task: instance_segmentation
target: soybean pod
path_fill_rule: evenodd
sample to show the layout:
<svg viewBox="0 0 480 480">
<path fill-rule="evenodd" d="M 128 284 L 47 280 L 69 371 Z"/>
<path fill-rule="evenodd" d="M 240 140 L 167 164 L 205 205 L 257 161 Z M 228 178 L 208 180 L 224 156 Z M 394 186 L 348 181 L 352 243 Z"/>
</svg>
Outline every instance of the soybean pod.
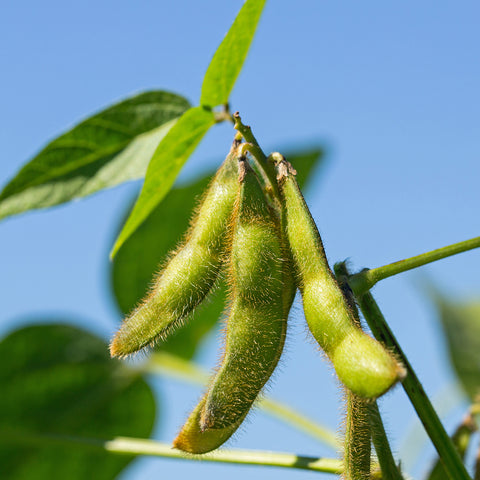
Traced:
<svg viewBox="0 0 480 480">
<path fill-rule="evenodd" d="M 212 288 L 221 269 L 225 254 L 227 233 L 238 189 L 238 149 L 241 141 L 234 140 L 232 147 L 224 162 L 211 182 L 192 222 L 183 244 L 172 253 L 163 270 L 159 273 L 149 294 L 123 323 L 111 343 L 110 348 L 111 355 L 122 357 L 138 351 L 160 339 L 164 340 L 205 298 Z"/>
<path fill-rule="evenodd" d="M 290 261 L 285 257 L 286 249 L 281 235 L 280 218 L 270 208 L 255 174 L 245 161 L 240 161 L 240 189 L 232 227 L 229 270 L 230 292 L 230 310 L 227 322 L 224 356 L 220 366 L 207 392 L 188 420 L 174 443 L 177 448 L 194 453 L 204 453 L 220 446 L 240 425 L 273 372 L 282 353 L 286 332 L 288 314 L 293 300 L 295 289 Z"/>
<path fill-rule="evenodd" d="M 297 282 L 302 295 L 306 321 L 312 334 L 331 361 L 341 382 L 355 394 L 365 398 L 375 398 L 383 394 L 404 376 L 404 369 L 384 346 L 361 330 L 356 323 L 352 312 L 345 297 L 328 265 L 321 238 L 296 181 L 294 168 L 279 154 L 271 155 L 277 169 L 277 178 L 285 211 L 286 235 L 289 243 L 296 272 Z"/>
<path fill-rule="evenodd" d="M 241 424 L 248 412 L 247 412 L 235 423 L 225 428 L 219 429 L 202 429 L 200 426 L 200 420 L 205 405 L 206 397 L 203 397 L 188 418 L 185 424 L 173 443 L 173 447 L 186 452 L 194 454 L 201 454 L 209 452 L 219 447 L 229 439 L 235 432 Z"/>
</svg>

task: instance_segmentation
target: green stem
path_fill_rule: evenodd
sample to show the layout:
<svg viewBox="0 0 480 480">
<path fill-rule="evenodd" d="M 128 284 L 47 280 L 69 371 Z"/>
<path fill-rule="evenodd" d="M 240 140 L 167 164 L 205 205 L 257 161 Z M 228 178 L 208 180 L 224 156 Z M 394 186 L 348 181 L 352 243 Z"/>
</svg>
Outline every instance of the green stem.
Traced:
<svg viewBox="0 0 480 480">
<path fill-rule="evenodd" d="M 254 160 L 254 166 L 256 166 L 257 172 L 261 177 L 263 185 L 262 185 L 266 192 L 271 194 L 271 197 L 274 202 L 279 202 L 280 194 L 273 167 L 273 166 L 267 159 L 267 163 L 261 161 L 260 159 L 264 157 L 263 152 L 259 146 L 251 143 L 245 143 L 241 145 L 242 153 L 249 152 Z"/>
<path fill-rule="evenodd" d="M 259 408 L 265 412 L 320 441 L 334 450 L 338 450 L 339 444 L 335 433 L 327 428 L 317 423 L 308 417 L 301 414 L 283 403 L 266 398 L 262 398 L 258 403 Z M 207 382 L 209 377 L 206 371 L 191 362 L 171 354 L 164 352 L 157 352 L 152 354 L 148 362 L 139 368 L 148 373 L 167 375 L 176 379 L 203 386 Z"/>
<path fill-rule="evenodd" d="M 369 406 L 369 413 L 372 435 L 372 439 L 380 466 L 381 472 L 381 478 L 391 480 L 404 480 L 399 468 L 396 463 L 393 456 L 381 417 L 377 402 L 372 402 Z"/>
<path fill-rule="evenodd" d="M 370 289 L 379 281 L 389 277 L 427 264 L 463 252 L 480 247 L 480 237 L 476 237 L 471 239 L 447 246 L 403 260 L 398 261 L 378 268 L 364 270 L 350 277 L 349 283 L 356 296 L 359 296 Z"/>
<path fill-rule="evenodd" d="M 452 441 L 460 456 L 464 460 L 472 435 L 477 429 L 475 422 L 470 412 L 463 420 L 451 437 Z M 438 459 L 432 469 L 428 478 L 428 480 L 441 480 L 445 478 L 445 469 L 443 464 Z"/>
<path fill-rule="evenodd" d="M 22 433 L 18 432 L 4 432 L 0 436 L 0 442 L 34 445 L 38 446 L 71 444 L 80 447 L 102 450 L 113 454 L 126 455 L 145 455 L 187 460 L 200 460 L 210 462 L 250 465 L 257 465 L 301 469 L 334 474 L 340 474 L 342 470 L 341 461 L 335 459 L 300 456 L 288 453 L 242 450 L 222 450 L 211 454 L 199 455 L 189 455 L 173 448 L 168 444 L 152 440 L 124 437 L 116 437 L 110 440 L 104 440 L 72 436 Z"/>
<path fill-rule="evenodd" d="M 364 480 L 370 477 L 371 461 L 371 435 L 368 414 L 368 401 L 357 396 L 349 391 L 346 392 L 347 412 L 345 423 L 344 454 L 344 480 Z"/>
<path fill-rule="evenodd" d="M 246 143 L 242 144 L 241 148 L 242 150 L 242 154 L 245 154 L 245 152 L 249 152 L 260 164 L 261 162 L 262 164 L 261 159 L 265 157 L 265 156 L 263 152 L 259 146 L 251 143 Z"/>
<path fill-rule="evenodd" d="M 223 105 L 219 111 L 214 111 L 214 116 L 216 124 L 217 123 L 221 123 L 227 121 L 234 123 L 234 121 L 233 117 L 230 112 L 229 105 L 228 103 Z"/>
<path fill-rule="evenodd" d="M 234 124 L 234 128 L 242 135 L 246 142 L 251 144 L 259 148 L 258 154 L 259 154 L 258 160 L 263 163 L 266 163 L 267 159 L 266 155 L 262 151 L 255 137 L 252 132 L 251 127 L 243 124 L 240 116 L 238 111 L 233 114 Z"/>
<path fill-rule="evenodd" d="M 234 127 L 242 136 L 247 143 L 242 147 L 251 154 L 255 161 L 255 163 L 260 171 L 265 183 L 271 187 L 273 194 L 273 198 L 279 200 L 279 192 L 276 177 L 276 173 L 273 164 L 269 161 L 252 132 L 251 127 L 243 124 L 239 112 L 233 113 Z"/>
<path fill-rule="evenodd" d="M 359 304 L 364 316 L 377 340 L 382 341 L 387 347 L 391 349 L 407 370 L 407 375 L 402 384 L 426 431 L 437 451 L 451 480 L 471 480 L 451 440 L 445 430 L 439 418 L 412 367 L 393 334 L 374 299 L 370 293 L 366 293 L 360 299 Z"/>
</svg>

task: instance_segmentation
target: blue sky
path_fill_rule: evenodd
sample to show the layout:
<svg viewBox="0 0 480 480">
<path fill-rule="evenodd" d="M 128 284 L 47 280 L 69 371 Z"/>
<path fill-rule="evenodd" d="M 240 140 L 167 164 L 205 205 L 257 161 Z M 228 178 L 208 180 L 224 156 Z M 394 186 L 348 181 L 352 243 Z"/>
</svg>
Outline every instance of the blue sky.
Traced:
<svg viewBox="0 0 480 480">
<path fill-rule="evenodd" d="M 480 5 L 476 2 L 345 2 L 269 0 L 247 61 L 231 98 L 231 105 L 251 126 L 265 150 L 280 150 L 290 145 L 320 142 L 327 148 L 327 163 L 312 183 L 307 198 L 320 229 L 331 262 L 349 258 L 354 267 L 377 266 L 479 235 L 480 123 L 480 63 L 478 58 Z M 204 72 L 210 59 L 241 5 L 242 1 L 90 1 L 78 2 L 7 0 L 2 3 L 0 19 L 0 106 L 2 110 L 0 180 L 2 186 L 50 139 L 98 109 L 137 91 L 156 88 L 179 92 L 196 104 Z M 0 224 L 0 334 L 8 332 L 30 315 L 70 319 L 108 339 L 119 320 L 110 294 L 108 253 L 125 207 L 140 185 L 128 184 L 71 204 L 6 220 Z M 456 297 L 479 296 L 480 253 L 470 252 L 383 282 L 374 292 L 386 316 L 429 393 L 434 397 L 447 390 L 452 380 L 434 310 L 419 287 L 427 277 Z M 332 375 L 305 334 L 300 305 L 296 306 L 284 364 L 270 389 L 271 394 L 336 429 L 338 423 L 339 397 Z M 131 466 L 121 479 L 152 479 L 161 474 L 240 477 L 247 474 L 255 478 L 312 478 L 314 474 L 145 459 Z M 256 413 L 232 447 L 284 450 L 313 455 L 332 455 L 309 439 Z M 165 407 L 157 437 L 170 442 L 200 392 L 194 388 L 172 382 L 155 382 Z M 232 137 L 232 128 L 224 124 L 210 132 L 181 175 L 183 181 L 224 157 Z M 400 388 L 381 401 L 396 450 L 400 449 L 414 414 Z M 217 338 L 212 338 L 199 358 L 207 367 L 215 364 Z M 427 447 L 416 473 L 423 471 L 433 451 Z M 463 413 L 458 409 L 445 418 L 451 428 Z"/>
</svg>

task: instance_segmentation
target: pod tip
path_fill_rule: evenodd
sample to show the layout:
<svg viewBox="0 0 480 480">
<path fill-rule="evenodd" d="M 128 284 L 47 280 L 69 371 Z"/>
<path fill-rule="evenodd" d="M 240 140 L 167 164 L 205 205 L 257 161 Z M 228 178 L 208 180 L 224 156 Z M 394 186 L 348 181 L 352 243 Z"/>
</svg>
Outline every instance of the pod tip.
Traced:
<svg viewBox="0 0 480 480">
<path fill-rule="evenodd" d="M 268 160 L 274 164 L 277 170 L 277 180 L 280 181 L 290 175 L 294 175 L 298 174 L 289 161 L 287 161 L 283 155 L 277 152 L 274 152 L 269 155 Z"/>
</svg>

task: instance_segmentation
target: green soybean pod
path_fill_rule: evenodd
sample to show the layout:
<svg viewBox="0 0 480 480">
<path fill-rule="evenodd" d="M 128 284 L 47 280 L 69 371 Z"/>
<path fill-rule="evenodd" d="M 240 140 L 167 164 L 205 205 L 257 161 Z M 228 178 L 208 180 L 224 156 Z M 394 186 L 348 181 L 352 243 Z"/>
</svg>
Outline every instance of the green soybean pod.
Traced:
<svg viewBox="0 0 480 480">
<path fill-rule="evenodd" d="M 207 392 L 191 415 L 174 443 L 175 447 L 193 453 L 204 453 L 220 446 L 235 432 L 245 418 L 261 390 L 270 377 L 278 362 L 283 349 L 287 325 L 287 319 L 295 291 L 291 265 L 284 257 L 285 249 L 278 218 L 268 205 L 254 172 L 243 162 L 240 169 L 241 186 L 232 227 L 229 273 L 231 292 L 231 304 L 227 324 L 225 350 L 222 362 Z"/>
<path fill-rule="evenodd" d="M 241 424 L 248 412 L 234 424 L 222 429 L 206 429 L 202 430 L 200 426 L 200 418 L 205 405 L 206 397 L 203 397 L 202 399 L 190 415 L 185 424 L 173 443 L 173 447 L 188 453 L 197 454 L 201 454 L 209 452 L 217 448 L 227 441 L 235 432 Z"/>
<path fill-rule="evenodd" d="M 215 429 L 227 427 L 235 423 L 248 412 L 259 393 L 272 374 L 279 360 L 285 340 L 287 320 L 284 314 L 283 296 L 284 282 L 282 242 L 278 219 L 269 206 L 256 175 L 245 161 L 240 163 L 241 188 L 236 208 L 235 223 L 233 227 L 230 255 L 229 278 L 231 293 L 231 306 L 227 322 L 225 348 L 222 363 L 208 392 L 205 405 L 201 417 L 201 429 Z"/>
<path fill-rule="evenodd" d="M 302 294 L 305 316 L 311 333 L 332 362 L 338 376 L 344 385 L 357 395 L 366 398 L 375 398 L 383 394 L 404 376 L 404 369 L 384 346 L 361 330 L 356 323 L 351 310 L 335 278 L 328 265 L 320 236 L 296 181 L 295 172 L 289 163 L 279 154 L 274 154 L 273 158 L 277 169 L 277 178 L 284 205 L 286 222 L 286 235 L 288 239 L 296 272 L 298 285 Z"/>
<path fill-rule="evenodd" d="M 158 275 L 150 292 L 140 305 L 124 321 L 110 345 L 111 356 L 126 356 L 154 343 L 157 339 L 164 339 L 176 327 L 201 303 L 212 288 L 221 269 L 225 254 L 227 233 L 238 189 L 238 150 L 240 142 L 235 140 L 229 153 L 210 184 L 197 210 L 183 244 L 172 253 L 164 268 Z"/>
</svg>

